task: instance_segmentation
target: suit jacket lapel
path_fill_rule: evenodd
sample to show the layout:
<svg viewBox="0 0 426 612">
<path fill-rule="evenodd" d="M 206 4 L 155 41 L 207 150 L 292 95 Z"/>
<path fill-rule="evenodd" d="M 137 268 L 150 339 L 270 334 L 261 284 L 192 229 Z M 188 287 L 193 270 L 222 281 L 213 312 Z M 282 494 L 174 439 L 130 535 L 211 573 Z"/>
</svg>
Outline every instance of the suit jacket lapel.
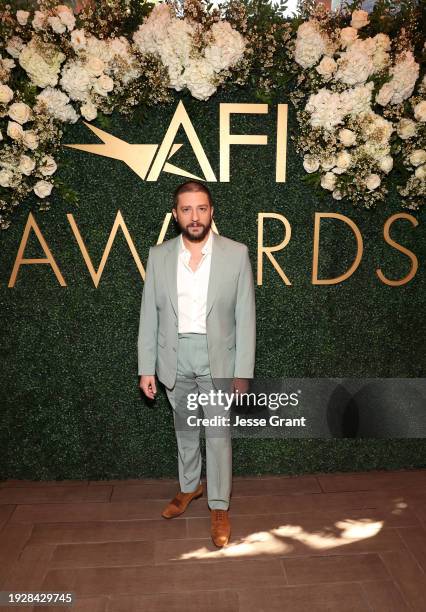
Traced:
<svg viewBox="0 0 426 612">
<path fill-rule="evenodd" d="M 224 267 L 226 264 L 226 255 L 219 235 L 213 232 L 213 236 L 211 262 L 207 297 L 206 316 L 207 317 L 212 307 L 216 297 Z M 178 317 L 177 280 L 177 269 L 180 241 L 180 236 L 169 241 L 168 249 L 165 255 L 165 265 L 167 286 L 170 298 L 176 317 Z"/>
</svg>

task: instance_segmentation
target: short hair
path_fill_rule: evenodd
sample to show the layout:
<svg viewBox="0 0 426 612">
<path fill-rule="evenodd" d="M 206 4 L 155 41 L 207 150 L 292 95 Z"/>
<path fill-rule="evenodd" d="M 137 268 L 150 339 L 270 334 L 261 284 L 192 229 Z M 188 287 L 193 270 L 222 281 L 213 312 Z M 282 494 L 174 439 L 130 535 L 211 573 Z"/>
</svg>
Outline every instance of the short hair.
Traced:
<svg viewBox="0 0 426 612">
<path fill-rule="evenodd" d="M 193 181 L 187 181 L 176 188 L 174 192 L 173 199 L 173 208 L 177 209 L 178 198 L 181 193 L 188 192 L 197 192 L 201 191 L 207 194 L 210 206 L 214 206 L 213 205 L 212 197 L 210 191 L 207 186 L 197 181 L 191 180 Z"/>
</svg>

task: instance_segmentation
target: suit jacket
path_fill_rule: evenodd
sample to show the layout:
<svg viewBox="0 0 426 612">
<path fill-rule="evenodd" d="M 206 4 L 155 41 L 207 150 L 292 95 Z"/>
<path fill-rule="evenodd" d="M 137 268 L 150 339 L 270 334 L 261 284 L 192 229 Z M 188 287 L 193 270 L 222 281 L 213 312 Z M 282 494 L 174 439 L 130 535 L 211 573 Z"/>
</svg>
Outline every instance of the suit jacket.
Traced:
<svg viewBox="0 0 426 612">
<path fill-rule="evenodd" d="M 243 244 L 213 232 L 211 263 L 207 297 L 206 320 L 206 330 L 210 368 L 212 379 L 252 378 L 254 374 L 256 335 L 255 296 L 253 275 L 247 246 Z M 138 343 L 138 374 L 152 375 L 157 372 L 158 379 L 171 389 L 176 382 L 178 333 L 177 267 L 180 240 L 178 236 L 161 244 L 150 247 L 141 304 Z"/>
</svg>

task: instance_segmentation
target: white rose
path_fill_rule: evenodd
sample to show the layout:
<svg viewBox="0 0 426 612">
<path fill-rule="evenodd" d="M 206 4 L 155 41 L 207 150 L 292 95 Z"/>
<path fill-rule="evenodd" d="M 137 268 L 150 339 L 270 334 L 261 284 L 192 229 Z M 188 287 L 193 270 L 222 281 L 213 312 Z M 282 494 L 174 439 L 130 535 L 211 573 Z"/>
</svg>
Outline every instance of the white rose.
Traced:
<svg viewBox="0 0 426 612">
<path fill-rule="evenodd" d="M 3 104 L 8 104 L 13 97 L 14 93 L 12 89 L 8 86 L 4 84 L 0 84 L 0 103 Z"/>
<path fill-rule="evenodd" d="M 344 128 L 339 131 L 338 135 L 340 140 L 346 148 L 347 147 L 354 145 L 356 141 L 356 133 L 349 129 Z"/>
<path fill-rule="evenodd" d="M 13 120 L 21 124 L 21 125 L 27 122 L 31 117 L 31 108 L 26 104 L 22 102 L 16 102 L 11 105 L 8 110 L 9 117 Z"/>
<path fill-rule="evenodd" d="M 418 166 L 425 163 L 426 161 L 426 151 L 423 149 L 416 149 L 410 154 L 409 159 L 410 163 L 414 166 Z"/>
<path fill-rule="evenodd" d="M 13 36 L 7 41 L 6 50 L 13 58 L 18 58 L 24 46 L 24 43 L 22 39 L 18 36 Z"/>
<path fill-rule="evenodd" d="M 35 184 L 33 189 L 37 196 L 41 198 L 43 198 L 47 197 L 51 193 L 53 186 L 52 184 L 44 180 L 40 180 Z"/>
<path fill-rule="evenodd" d="M 46 16 L 43 12 L 36 10 L 34 16 L 32 23 L 34 30 L 40 30 L 44 28 L 46 21 Z"/>
<path fill-rule="evenodd" d="M 416 126 L 415 122 L 407 118 L 402 118 L 399 122 L 397 126 L 397 133 L 401 139 L 405 140 L 411 138 L 416 134 Z"/>
<path fill-rule="evenodd" d="M 385 156 L 379 159 L 379 167 L 382 171 L 386 173 L 386 174 L 390 172 L 390 171 L 393 167 L 393 160 L 392 156 L 388 155 Z"/>
<path fill-rule="evenodd" d="M 340 30 L 340 38 L 342 47 L 347 47 L 349 46 L 357 39 L 358 35 L 357 29 L 356 29 L 352 27 L 347 27 Z"/>
<path fill-rule="evenodd" d="M 367 188 L 371 191 L 375 189 L 380 185 L 381 181 L 380 177 L 378 174 L 372 173 L 366 178 L 365 183 Z"/>
<path fill-rule="evenodd" d="M 424 164 L 416 168 L 415 173 L 416 178 L 423 180 L 426 178 L 426 164 Z"/>
<path fill-rule="evenodd" d="M 35 161 L 30 157 L 24 154 L 20 157 L 19 167 L 18 165 L 18 167 L 20 172 L 28 176 L 31 174 L 35 167 Z"/>
<path fill-rule="evenodd" d="M 305 155 L 304 158 L 303 162 L 303 166 L 306 172 L 311 173 L 312 173 L 318 170 L 320 163 L 319 165 L 319 160 L 313 156 L 309 155 Z"/>
<path fill-rule="evenodd" d="M 45 155 L 41 160 L 41 164 L 39 167 L 40 172 L 44 176 L 49 176 L 53 174 L 56 170 L 57 169 L 57 165 L 54 159 L 54 158 L 49 155 Z"/>
<path fill-rule="evenodd" d="M 321 163 L 322 168 L 326 170 L 330 170 L 334 166 L 336 165 L 336 159 L 333 155 L 332 157 L 328 157 L 323 159 Z"/>
<path fill-rule="evenodd" d="M 337 156 L 336 161 L 336 163 L 337 167 L 345 170 L 351 165 L 352 161 L 352 156 L 346 151 L 340 151 Z"/>
<path fill-rule="evenodd" d="M 1 130 L 0 131 L 0 141 L 4 140 L 3 139 L 3 136 Z"/>
<path fill-rule="evenodd" d="M 324 56 L 316 68 L 316 71 L 328 81 L 332 76 L 337 67 L 337 65 L 334 59 L 328 56 Z"/>
<path fill-rule="evenodd" d="M 102 59 L 94 56 L 90 56 L 84 66 L 88 73 L 93 76 L 101 76 L 105 68 L 105 64 Z"/>
<path fill-rule="evenodd" d="M 54 32 L 60 34 L 65 32 L 66 31 L 66 27 L 65 26 L 57 16 L 49 16 L 47 21 L 51 27 Z"/>
<path fill-rule="evenodd" d="M 106 96 L 108 92 L 112 91 L 114 84 L 113 80 L 107 75 L 104 74 L 95 80 L 93 88 L 95 92 L 102 96 Z"/>
<path fill-rule="evenodd" d="M 10 121 L 8 122 L 7 131 L 7 135 L 11 138 L 15 140 L 21 140 L 23 136 L 23 130 L 22 126 L 18 123 L 16 122 Z"/>
<path fill-rule="evenodd" d="M 332 172 L 326 172 L 321 178 L 321 186 L 325 189 L 332 191 L 333 191 L 335 186 L 336 178 L 335 174 Z"/>
<path fill-rule="evenodd" d="M 425 122 L 426 120 L 426 100 L 421 100 L 414 108 L 414 115 L 418 122 Z"/>
<path fill-rule="evenodd" d="M 65 5 L 58 5 L 56 8 L 56 12 L 62 23 L 67 27 L 69 31 L 73 30 L 75 23 L 75 17 L 71 8 Z"/>
<path fill-rule="evenodd" d="M 18 10 L 16 13 L 17 20 L 18 22 L 21 26 L 25 26 L 27 23 L 28 18 L 30 13 L 27 11 L 22 10 Z"/>
<path fill-rule="evenodd" d="M 85 31 L 84 29 L 77 29 L 72 31 L 71 36 L 71 44 L 75 51 L 79 51 L 85 48 L 86 44 Z"/>
<path fill-rule="evenodd" d="M 24 146 L 33 150 L 37 149 L 38 145 L 38 137 L 36 133 L 32 130 L 26 130 L 23 134 L 23 142 Z"/>
<path fill-rule="evenodd" d="M 368 12 L 363 10 L 355 10 L 352 14 L 351 24 L 350 25 L 354 28 L 359 29 L 363 27 L 369 23 L 368 14 Z"/>
<path fill-rule="evenodd" d="M 337 200 L 341 200 L 343 196 L 340 190 L 338 189 L 337 189 L 332 192 L 332 197 Z"/>
<path fill-rule="evenodd" d="M 9 187 L 12 177 L 12 173 L 7 169 L 4 169 L 0 170 L 0 186 L 5 187 Z"/>
<path fill-rule="evenodd" d="M 95 119 L 97 116 L 97 108 L 92 102 L 88 101 L 80 107 L 80 111 L 81 113 L 87 121 L 91 121 Z"/>
</svg>

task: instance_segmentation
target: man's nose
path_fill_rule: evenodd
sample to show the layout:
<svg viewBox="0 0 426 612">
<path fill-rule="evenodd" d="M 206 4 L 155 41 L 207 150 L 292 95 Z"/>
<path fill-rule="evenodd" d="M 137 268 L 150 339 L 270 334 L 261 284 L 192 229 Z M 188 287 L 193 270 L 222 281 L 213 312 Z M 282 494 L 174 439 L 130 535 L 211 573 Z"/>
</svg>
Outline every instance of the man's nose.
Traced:
<svg viewBox="0 0 426 612">
<path fill-rule="evenodd" d="M 192 214 L 192 220 L 193 222 L 198 220 L 199 217 L 198 212 L 199 211 L 194 210 Z"/>
</svg>

